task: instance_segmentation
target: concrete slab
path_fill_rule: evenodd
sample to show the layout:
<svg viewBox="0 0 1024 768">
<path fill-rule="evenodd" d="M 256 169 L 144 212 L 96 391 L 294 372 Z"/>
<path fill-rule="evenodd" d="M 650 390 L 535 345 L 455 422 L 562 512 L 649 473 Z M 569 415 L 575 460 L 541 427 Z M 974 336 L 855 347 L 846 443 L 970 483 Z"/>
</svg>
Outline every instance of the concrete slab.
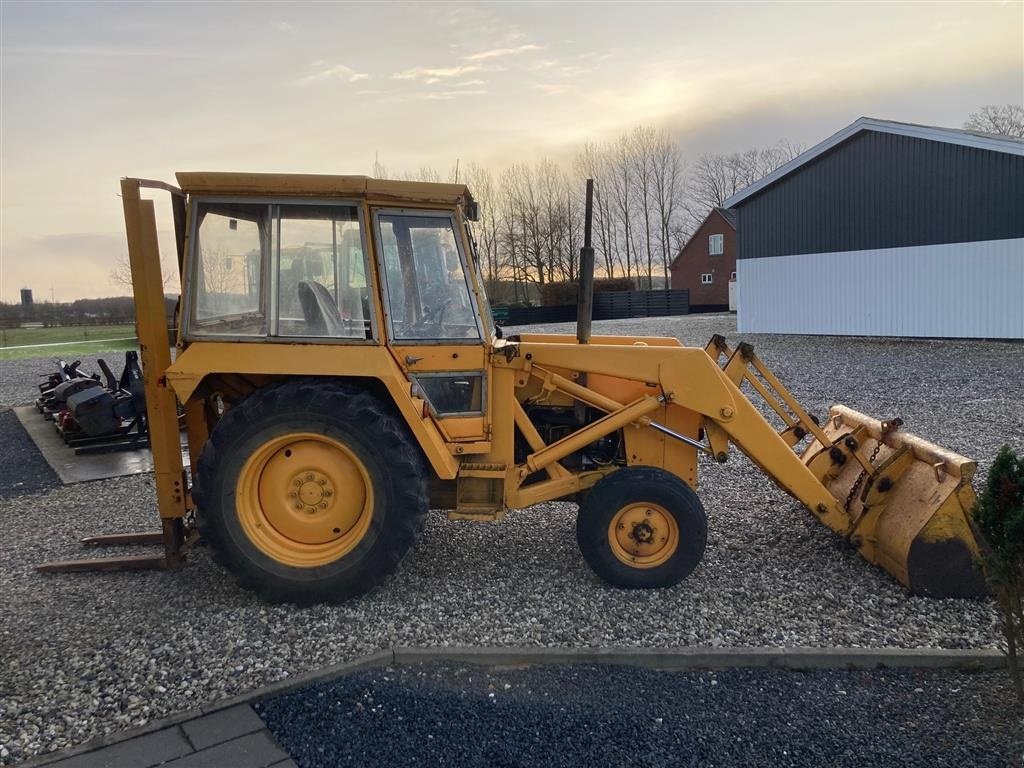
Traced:
<svg viewBox="0 0 1024 768">
<path fill-rule="evenodd" d="M 223 768 L 228 765 L 234 768 L 265 768 L 288 759 L 289 755 L 280 748 L 267 730 L 261 730 L 198 752 L 193 753 L 164 764 L 165 768 Z"/>
<path fill-rule="evenodd" d="M 76 755 L 52 764 L 53 768 L 148 768 L 192 753 L 192 748 L 179 727 L 172 727 L 119 743 L 106 748 Z"/>
<path fill-rule="evenodd" d="M 33 405 L 14 407 L 17 418 L 64 485 L 149 472 L 153 470 L 152 453 L 148 448 L 104 454 L 76 455 L 73 449 L 64 443 L 51 421 L 46 420 Z M 183 448 L 183 458 L 186 468 L 189 464 L 187 449 Z"/>
<path fill-rule="evenodd" d="M 182 724 L 182 728 L 195 750 L 202 750 L 220 743 L 260 730 L 264 727 L 262 721 L 249 705 L 238 705 Z"/>
</svg>

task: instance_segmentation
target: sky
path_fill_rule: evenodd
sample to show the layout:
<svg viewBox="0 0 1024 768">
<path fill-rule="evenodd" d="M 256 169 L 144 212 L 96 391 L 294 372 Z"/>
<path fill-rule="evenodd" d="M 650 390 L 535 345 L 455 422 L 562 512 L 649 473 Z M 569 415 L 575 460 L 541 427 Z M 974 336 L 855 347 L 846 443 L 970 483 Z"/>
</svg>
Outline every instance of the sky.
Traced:
<svg viewBox="0 0 1024 768">
<path fill-rule="evenodd" d="M 126 175 L 173 181 L 175 170 L 217 170 L 371 174 L 375 157 L 395 174 L 429 165 L 445 173 L 458 161 L 500 169 L 515 162 L 569 161 L 583 142 L 609 140 L 639 124 L 663 126 L 677 138 L 688 160 L 704 152 L 729 152 L 786 140 L 810 147 L 861 116 L 957 127 L 980 105 L 1024 102 L 1024 0 L 1000 2 L 460 3 L 73 3 L 0 1 L 0 300 L 17 301 L 19 288 L 32 287 L 38 301 L 125 294 L 110 278 L 111 268 L 126 252 L 117 180 Z M 162 206 L 163 242 L 169 245 L 170 207 Z"/>
</svg>

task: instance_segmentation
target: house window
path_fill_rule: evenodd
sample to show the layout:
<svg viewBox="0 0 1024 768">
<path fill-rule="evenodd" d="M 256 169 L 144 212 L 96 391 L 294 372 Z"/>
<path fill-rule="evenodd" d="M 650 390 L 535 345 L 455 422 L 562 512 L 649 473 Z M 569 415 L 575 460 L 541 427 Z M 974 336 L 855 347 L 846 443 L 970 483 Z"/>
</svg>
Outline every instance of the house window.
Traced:
<svg viewBox="0 0 1024 768">
<path fill-rule="evenodd" d="M 731 272 L 730 280 L 735 281 L 737 278 L 737 274 L 734 270 L 733 272 Z"/>
<path fill-rule="evenodd" d="M 724 234 L 713 234 L 709 236 L 709 255 L 722 255 L 724 251 Z"/>
<path fill-rule="evenodd" d="M 701 273 L 701 285 L 709 285 L 713 283 L 713 273 Z"/>
</svg>

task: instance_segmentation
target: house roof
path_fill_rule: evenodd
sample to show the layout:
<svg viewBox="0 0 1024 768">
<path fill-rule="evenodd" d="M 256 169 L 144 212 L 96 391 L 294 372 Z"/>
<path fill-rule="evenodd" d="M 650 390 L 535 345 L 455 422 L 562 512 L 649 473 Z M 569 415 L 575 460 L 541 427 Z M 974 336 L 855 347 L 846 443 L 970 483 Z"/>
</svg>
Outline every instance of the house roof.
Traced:
<svg viewBox="0 0 1024 768">
<path fill-rule="evenodd" d="M 704 225 L 710 219 L 713 214 L 718 213 L 734 231 L 737 227 L 737 218 L 736 211 L 721 207 L 714 207 L 711 210 L 680 250 L 669 266 L 670 269 L 674 267 L 676 263 Z"/>
<path fill-rule="evenodd" d="M 1024 156 L 1024 139 L 970 130 L 939 127 L 861 117 L 853 123 L 797 156 L 771 173 L 725 200 L 723 206 L 730 209 L 775 183 L 861 131 L 871 131 L 894 134 Z"/>
<path fill-rule="evenodd" d="M 737 215 L 736 211 L 729 208 L 717 207 L 713 210 L 718 212 L 735 231 L 737 227 Z"/>
</svg>

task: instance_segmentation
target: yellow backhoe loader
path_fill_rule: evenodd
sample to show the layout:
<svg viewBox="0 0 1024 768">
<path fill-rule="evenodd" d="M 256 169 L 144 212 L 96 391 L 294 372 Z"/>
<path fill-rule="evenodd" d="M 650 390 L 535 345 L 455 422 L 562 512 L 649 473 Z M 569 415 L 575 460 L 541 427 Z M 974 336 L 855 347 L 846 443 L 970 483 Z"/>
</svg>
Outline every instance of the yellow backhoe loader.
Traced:
<svg viewBox="0 0 1024 768">
<path fill-rule="evenodd" d="M 504 338 L 490 316 L 471 229 L 478 207 L 464 185 L 386 181 L 366 177 L 191 172 L 177 174 L 178 187 L 136 178 L 121 181 L 162 531 L 158 533 L 96 537 L 91 543 L 161 542 L 160 556 L 77 560 L 45 565 L 44 570 L 175 567 L 187 546 L 200 536 L 242 585 L 273 601 L 340 601 L 367 591 L 392 572 L 416 541 L 429 508 L 446 509 L 451 519 L 493 521 L 512 509 L 560 499 L 580 501 L 576 535 L 583 558 L 600 578 L 621 588 L 668 587 L 686 578 L 703 558 L 707 518 L 696 492 L 699 452 L 724 463 L 733 444 L 809 511 L 914 592 L 934 596 L 970 596 L 985 591 L 972 560 L 978 549 L 965 511 L 972 507 L 974 462 L 905 432 L 897 420 L 882 422 L 838 405 L 819 421 L 804 410 L 746 343 L 732 348 L 718 335 L 704 348 L 687 348 L 673 338 L 590 336 L 587 291 L 578 335 L 522 334 Z M 170 192 L 183 290 L 174 360 L 166 328 L 154 206 L 144 188 Z M 191 471 L 183 471 L 178 406 L 182 407 Z M 740 390 L 746 382 L 758 405 Z M 588 241 L 582 257 L 593 264 Z"/>
</svg>

